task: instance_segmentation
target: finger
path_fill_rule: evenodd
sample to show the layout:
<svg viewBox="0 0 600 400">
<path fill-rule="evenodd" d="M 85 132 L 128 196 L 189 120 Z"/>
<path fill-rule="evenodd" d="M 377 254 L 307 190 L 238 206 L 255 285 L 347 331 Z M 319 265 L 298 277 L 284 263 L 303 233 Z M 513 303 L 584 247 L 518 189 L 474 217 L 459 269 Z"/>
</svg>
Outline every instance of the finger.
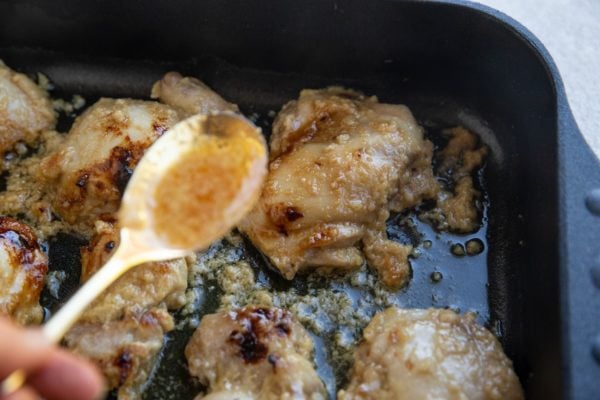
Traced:
<svg viewBox="0 0 600 400">
<path fill-rule="evenodd" d="M 0 396 L 0 400 L 36 400 L 40 399 L 37 393 L 31 388 L 27 386 L 25 386 L 7 396 Z"/>
<path fill-rule="evenodd" d="M 46 364 L 39 370 L 33 373 L 28 379 L 28 384 L 35 388 L 40 395 L 47 400 L 61 400 L 65 399 L 76 400 L 94 400 L 99 398 L 103 392 L 104 383 L 96 368 L 87 362 L 65 352 L 61 350 L 56 350 Z"/>
<path fill-rule="evenodd" d="M 37 369 L 47 361 L 52 352 L 52 347 L 47 338 L 38 330 L 20 328 L 4 318 L 0 318 L 0 335 L 2 339 L 0 342 L 0 353 L 2 356 L 2 362 L 0 362 L 0 378 L 3 379 L 17 369 L 22 369 L 27 372 L 32 371 Z"/>
</svg>

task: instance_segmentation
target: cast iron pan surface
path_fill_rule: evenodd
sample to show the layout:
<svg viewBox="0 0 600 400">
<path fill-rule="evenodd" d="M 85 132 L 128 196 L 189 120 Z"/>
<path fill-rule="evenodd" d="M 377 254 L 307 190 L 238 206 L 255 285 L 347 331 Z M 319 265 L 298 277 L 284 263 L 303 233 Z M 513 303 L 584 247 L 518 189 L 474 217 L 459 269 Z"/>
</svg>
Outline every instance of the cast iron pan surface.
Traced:
<svg viewBox="0 0 600 400">
<path fill-rule="evenodd" d="M 184 0 L 166 3 L 151 0 L 127 2 L 112 0 L 81 3 L 69 0 L 0 0 L 0 55 L 10 67 L 30 73 L 43 72 L 56 84 L 55 97 L 69 98 L 73 93 L 85 96 L 88 106 L 101 96 L 147 98 L 152 83 L 170 69 L 202 79 L 226 99 L 239 104 L 246 116 L 254 114 L 268 136 L 270 121 L 268 112 L 297 97 L 300 89 L 342 85 L 378 96 L 382 102 L 407 104 L 433 139 L 440 128 L 460 124 L 480 135 L 491 151 L 481 179 L 485 193 L 483 224 L 479 231 L 466 237 L 435 233 L 428 225 L 417 222 L 416 230 L 400 222 L 405 216 L 392 216 L 388 226 L 390 235 L 402 242 L 432 241 L 432 246 L 411 262 L 414 276 L 407 289 L 398 293 L 398 302 L 405 307 L 450 307 L 478 312 L 478 320 L 498 335 L 521 380 L 529 399 L 595 399 L 600 391 L 600 341 L 600 267 L 596 243 L 600 234 L 600 196 L 600 168 L 597 160 L 583 142 L 570 113 L 558 72 L 541 43 L 518 23 L 491 9 L 461 1 L 286 1 Z M 144 395 L 149 399 L 191 399 L 200 389 L 186 373 L 182 351 L 192 330 L 171 332 L 160 364 Z M 51 312 L 76 289 L 79 270 L 78 247 L 84 243 L 73 237 L 58 236 L 48 242 L 52 269 L 65 269 L 70 277 L 56 300 L 44 292 L 43 302 Z M 244 252 L 260 277 L 277 287 L 310 291 L 303 277 L 289 284 L 267 270 L 264 260 L 249 244 Z M 485 251 L 478 256 L 457 258 L 449 252 L 450 243 L 463 243 L 474 236 L 485 242 Z M 318 370 L 333 395 L 334 373 L 323 354 L 327 344 L 316 338 Z M 429 278 L 432 271 L 441 271 L 443 280 L 435 285 Z M 206 300 L 200 313 L 212 312 L 217 304 Z M 67 131 L 71 121 L 62 121 L 61 131 Z"/>
<path fill-rule="evenodd" d="M 382 102 L 407 104 L 427 131 L 427 135 L 438 147 L 443 145 L 441 128 L 463 125 L 480 134 L 492 149 L 488 165 L 482 170 L 477 183 L 483 192 L 482 227 L 474 234 L 460 235 L 435 231 L 431 226 L 418 220 L 412 213 L 392 216 L 388 223 L 388 235 L 394 240 L 413 244 L 422 254 L 411 260 L 413 276 L 408 287 L 397 294 L 398 304 L 408 308 L 447 307 L 463 312 L 476 312 L 478 322 L 486 325 L 502 340 L 504 336 L 503 322 L 499 317 L 490 315 L 487 290 L 488 226 L 489 199 L 483 185 L 487 178 L 493 180 L 498 161 L 493 149 L 498 147 L 491 130 L 477 114 L 450 98 L 424 92 L 414 93 L 403 88 L 402 79 L 390 77 L 364 80 L 350 80 L 323 78 L 317 76 L 281 74 L 238 68 L 218 59 L 208 58 L 185 64 L 154 63 L 96 59 L 74 60 L 61 54 L 22 49 L 3 52 L 2 56 L 9 65 L 20 70 L 45 72 L 57 88 L 52 95 L 68 99 L 74 94 L 81 94 L 91 106 L 100 96 L 148 98 L 152 82 L 158 79 L 167 71 L 174 70 L 202 78 L 225 98 L 238 104 L 245 115 L 254 117 L 268 138 L 273 117 L 268 116 L 270 110 L 280 110 L 284 102 L 296 98 L 301 88 L 319 88 L 334 84 L 362 90 L 368 94 L 377 94 Z M 144 395 L 145 399 L 193 399 L 201 389 L 188 374 L 183 351 L 195 328 L 185 328 L 169 333 L 158 365 Z M 65 270 L 68 277 L 56 299 L 45 289 L 41 302 L 50 315 L 77 289 L 80 269 L 79 247 L 86 244 L 81 238 L 60 234 L 49 240 L 50 270 Z M 320 287 L 349 292 L 355 298 L 366 295 L 369 289 L 360 289 L 323 280 L 321 284 L 310 283 L 302 276 L 289 283 L 272 272 L 265 258 L 247 242 L 243 248 L 244 258 L 250 262 L 259 280 L 278 290 L 294 289 L 303 294 Z M 346 366 L 331 365 L 328 358 L 328 339 L 334 331 L 320 336 L 315 335 L 317 369 L 332 398 L 345 380 Z M 205 294 L 197 316 L 217 311 L 219 290 L 217 282 L 207 282 L 202 290 Z M 475 256 L 454 256 L 450 248 L 457 244 L 463 246 L 471 239 L 482 240 L 484 251 Z M 64 117 L 60 122 L 59 130 L 67 131 L 71 121 Z M 443 275 L 438 283 L 431 277 L 435 271 Z M 497 291 L 489 294 L 501 301 L 503 294 Z M 102 86 L 95 88 L 92 82 L 102 79 Z M 422 245 L 427 241 L 432 242 L 429 249 Z M 73 80 L 82 82 L 74 87 Z"/>
</svg>

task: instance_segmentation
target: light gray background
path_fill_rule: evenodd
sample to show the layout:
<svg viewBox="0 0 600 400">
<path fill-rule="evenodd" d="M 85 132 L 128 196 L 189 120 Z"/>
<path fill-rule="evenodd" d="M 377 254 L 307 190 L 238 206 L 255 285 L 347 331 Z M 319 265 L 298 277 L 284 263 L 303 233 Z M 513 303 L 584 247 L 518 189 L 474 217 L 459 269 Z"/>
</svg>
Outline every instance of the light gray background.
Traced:
<svg viewBox="0 0 600 400">
<path fill-rule="evenodd" d="M 568 99 L 579 127 L 587 141 L 600 158 L 600 0 L 478 0 L 478 2 L 498 9 L 521 23 L 540 39 L 549 51 L 557 65 L 565 85 Z"/>
</svg>

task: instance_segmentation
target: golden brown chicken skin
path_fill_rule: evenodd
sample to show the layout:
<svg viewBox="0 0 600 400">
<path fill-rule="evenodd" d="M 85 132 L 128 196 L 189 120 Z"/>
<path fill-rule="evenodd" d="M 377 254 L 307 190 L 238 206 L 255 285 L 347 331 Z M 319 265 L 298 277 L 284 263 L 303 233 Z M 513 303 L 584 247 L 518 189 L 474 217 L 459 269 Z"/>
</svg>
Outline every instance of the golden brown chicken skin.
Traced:
<svg viewBox="0 0 600 400">
<path fill-rule="evenodd" d="M 275 120 L 270 144 L 271 154 L 269 173 L 258 205 L 238 227 L 268 257 L 285 278 L 292 279 L 297 273 L 312 269 L 329 270 L 345 270 L 357 268 L 366 260 L 377 272 L 385 285 L 396 288 L 406 284 L 411 274 L 407 258 L 412 248 L 387 239 L 385 224 L 391 210 L 398 212 L 417 205 L 424 199 L 434 197 L 439 189 L 431 168 L 432 144 L 423 138 L 423 132 L 406 106 L 379 103 L 375 97 L 366 97 L 356 92 L 340 88 L 330 88 L 322 90 L 303 90 L 298 100 L 287 103 Z"/>
<path fill-rule="evenodd" d="M 36 324 L 41 322 L 43 318 L 43 310 L 39 303 L 40 294 L 44 286 L 45 275 L 48 269 L 48 260 L 46 255 L 42 250 L 35 234 L 29 226 L 9 217 L 0 216 L 0 314 L 8 315 L 17 322 L 21 324 Z"/>
<path fill-rule="evenodd" d="M 30 145 L 35 143 L 42 131 L 54 129 L 56 117 L 47 92 L 39 87 L 25 75 L 14 71 L 9 68 L 0 60 L 0 156 L 13 149 L 17 143 L 21 143 Z"/>
<path fill-rule="evenodd" d="M 180 308 L 185 301 L 188 269 L 185 260 L 179 259 L 173 261 L 149 263 L 136 267 L 127 272 L 107 289 L 102 295 L 89 306 L 77 323 L 66 335 L 65 342 L 70 350 L 95 362 L 107 378 L 110 388 L 118 388 L 118 396 L 120 400 L 140 399 L 143 385 L 149 376 L 163 342 L 165 333 L 173 329 L 174 325 L 173 319 L 167 310 Z M 97 232 L 89 245 L 82 249 L 82 283 L 90 278 L 109 258 L 120 242 L 117 227 L 111 223 L 99 221 L 96 225 Z"/>
<path fill-rule="evenodd" d="M 355 352 L 355 361 L 349 385 L 337 395 L 339 400 L 412 400 L 416 399 L 429 400 L 439 399 L 456 400 L 520 400 L 524 398 L 520 383 L 512 368 L 512 363 L 505 355 L 498 340 L 486 329 L 476 324 L 472 314 L 461 316 L 450 310 L 434 309 L 423 310 L 390 308 L 377 314 L 364 331 L 364 339 Z"/>
<path fill-rule="evenodd" d="M 205 315 L 185 350 L 190 373 L 208 387 L 208 394 L 197 396 L 197 399 L 252 399 L 256 400 L 285 399 L 326 399 L 325 387 L 318 377 L 310 360 L 313 348 L 312 341 L 306 331 L 289 312 L 281 309 L 250 306 L 241 309 Z"/>
</svg>

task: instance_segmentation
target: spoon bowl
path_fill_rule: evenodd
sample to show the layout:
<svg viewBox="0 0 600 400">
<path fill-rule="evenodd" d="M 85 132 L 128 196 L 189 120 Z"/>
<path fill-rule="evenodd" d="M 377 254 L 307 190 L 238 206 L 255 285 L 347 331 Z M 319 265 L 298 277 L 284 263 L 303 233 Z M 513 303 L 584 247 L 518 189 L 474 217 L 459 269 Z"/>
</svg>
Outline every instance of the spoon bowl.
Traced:
<svg viewBox="0 0 600 400">
<path fill-rule="evenodd" d="M 144 239 L 148 251 L 160 249 L 170 255 L 169 251 L 186 253 L 206 247 L 217 238 L 227 233 L 252 207 L 257 200 L 266 171 L 266 146 L 261 131 L 244 118 L 234 113 L 221 113 L 210 115 L 198 115 L 183 121 L 162 137 L 149 149 L 138 165 L 124 194 L 119 213 L 120 226 L 132 235 Z M 135 247 L 141 250 L 142 242 Z"/>
</svg>

